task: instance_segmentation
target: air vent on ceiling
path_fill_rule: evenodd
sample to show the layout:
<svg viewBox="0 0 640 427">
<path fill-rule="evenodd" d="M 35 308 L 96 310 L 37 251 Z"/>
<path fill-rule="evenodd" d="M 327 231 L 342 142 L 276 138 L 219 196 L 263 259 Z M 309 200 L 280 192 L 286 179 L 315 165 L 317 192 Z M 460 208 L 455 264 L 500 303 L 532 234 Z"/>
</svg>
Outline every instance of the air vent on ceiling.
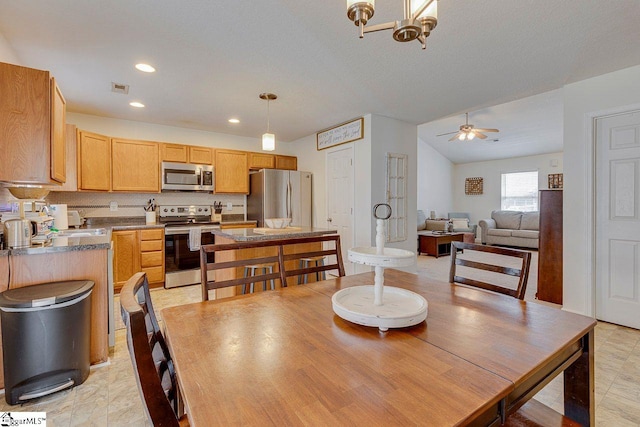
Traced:
<svg viewBox="0 0 640 427">
<path fill-rule="evenodd" d="M 112 92 L 123 94 L 128 94 L 129 90 L 129 85 L 112 82 Z"/>
</svg>

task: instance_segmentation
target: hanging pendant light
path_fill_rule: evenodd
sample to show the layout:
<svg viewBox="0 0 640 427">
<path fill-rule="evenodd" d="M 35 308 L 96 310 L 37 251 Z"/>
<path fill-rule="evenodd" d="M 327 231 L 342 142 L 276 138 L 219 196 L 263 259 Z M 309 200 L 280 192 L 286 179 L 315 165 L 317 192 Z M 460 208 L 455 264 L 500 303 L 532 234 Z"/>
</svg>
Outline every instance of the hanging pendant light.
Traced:
<svg viewBox="0 0 640 427">
<path fill-rule="evenodd" d="M 259 95 L 259 98 L 267 101 L 267 132 L 262 135 L 262 150 L 267 151 L 275 151 L 275 135 L 270 132 L 270 120 L 269 101 L 277 99 L 277 95 L 270 93 L 263 93 Z"/>
</svg>

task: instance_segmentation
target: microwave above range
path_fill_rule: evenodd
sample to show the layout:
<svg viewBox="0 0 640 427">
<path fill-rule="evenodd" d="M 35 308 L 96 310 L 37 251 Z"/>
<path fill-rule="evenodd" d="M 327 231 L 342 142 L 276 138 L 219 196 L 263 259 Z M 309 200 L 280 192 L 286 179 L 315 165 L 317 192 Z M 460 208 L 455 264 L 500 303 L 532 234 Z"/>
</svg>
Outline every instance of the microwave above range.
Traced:
<svg viewBox="0 0 640 427">
<path fill-rule="evenodd" d="M 169 162 L 162 162 L 162 191 L 203 191 L 210 192 L 214 191 L 214 168 L 210 165 L 203 165 Z"/>
</svg>

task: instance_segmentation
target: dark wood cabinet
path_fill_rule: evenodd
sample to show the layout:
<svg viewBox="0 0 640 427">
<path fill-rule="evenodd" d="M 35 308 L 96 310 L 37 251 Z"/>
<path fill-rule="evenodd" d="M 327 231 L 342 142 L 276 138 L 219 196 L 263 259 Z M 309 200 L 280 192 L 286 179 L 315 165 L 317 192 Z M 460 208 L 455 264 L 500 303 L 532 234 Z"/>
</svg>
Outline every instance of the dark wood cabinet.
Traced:
<svg viewBox="0 0 640 427">
<path fill-rule="evenodd" d="M 538 265 L 538 284 L 536 297 L 540 300 L 561 304 L 563 300 L 563 190 L 540 190 L 539 252 Z"/>
</svg>

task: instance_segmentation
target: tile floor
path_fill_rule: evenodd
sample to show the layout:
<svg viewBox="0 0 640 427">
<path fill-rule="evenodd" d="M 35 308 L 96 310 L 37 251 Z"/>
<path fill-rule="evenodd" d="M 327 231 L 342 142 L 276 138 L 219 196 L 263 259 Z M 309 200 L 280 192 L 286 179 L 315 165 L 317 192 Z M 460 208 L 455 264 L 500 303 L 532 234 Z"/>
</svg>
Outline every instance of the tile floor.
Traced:
<svg viewBox="0 0 640 427">
<path fill-rule="evenodd" d="M 0 411 L 43 411 L 47 413 L 47 426 L 148 426 L 134 378 L 123 328 L 116 331 L 116 344 L 110 354 L 110 363 L 105 366 L 92 368 L 88 380 L 80 386 L 17 406 L 10 406 L 1 398 Z M 596 425 L 621 427 L 628 426 L 640 426 L 640 331 L 600 322 L 596 328 L 595 345 Z M 200 290 L 198 285 L 168 290 L 152 290 L 153 303 L 160 317 L 162 308 L 200 300 Z M 418 256 L 418 273 L 442 280 L 448 279 L 449 257 L 434 258 L 427 256 Z M 562 378 L 558 377 L 537 395 L 536 399 L 558 410 L 562 410 Z M 537 279 L 537 253 L 534 254 L 526 299 L 533 300 Z"/>
</svg>

